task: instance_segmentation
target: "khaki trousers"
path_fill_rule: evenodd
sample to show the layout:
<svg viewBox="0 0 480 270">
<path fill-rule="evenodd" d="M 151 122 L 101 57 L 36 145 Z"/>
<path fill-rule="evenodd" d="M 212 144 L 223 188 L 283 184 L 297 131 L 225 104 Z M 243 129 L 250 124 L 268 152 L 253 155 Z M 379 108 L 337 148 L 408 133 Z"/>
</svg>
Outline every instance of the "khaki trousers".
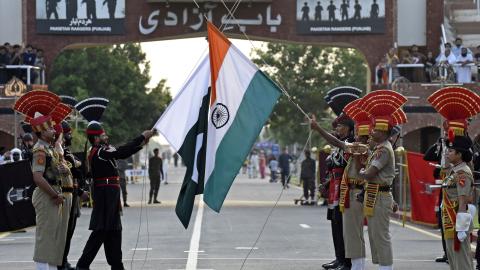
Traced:
<svg viewBox="0 0 480 270">
<path fill-rule="evenodd" d="M 473 270 L 474 268 L 470 250 L 470 237 L 468 236 L 464 241 L 460 243 L 460 251 L 454 251 L 454 239 L 446 239 L 447 258 L 448 256 L 449 265 L 451 270 Z"/>
<path fill-rule="evenodd" d="M 365 258 L 365 244 L 363 228 L 364 222 L 363 208 L 363 204 L 357 201 L 356 197 L 361 191 L 357 189 L 350 189 L 349 195 L 349 208 L 345 208 L 343 214 L 343 232 L 345 247 L 345 257 L 352 259 Z"/>
<path fill-rule="evenodd" d="M 393 265 L 393 254 L 391 240 L 391 235 L 389 229 L 390 221 L 390 217 L 392 213 L 393 198 L 391 193 L 379 192 L 375 203 L 373 216 L 367 217 L 368 225 L 368 232 L 371 249 L 372 261 L 374 264 L 378 264 L 382 266 L 388 266 Z"/>
<path fill-rule="evenodd" d="M 62 193 L 66 198 L 62 205 L 58 206 L 54 204 L 50 196 L 37 187 L 34 191 L 32 198 L 32 202 L 36 213 L 36 223 L 35 244 L 33 261 L 37 262 L 60 266 L 62 264 L 67 232 L 69 216 L 71 207 L 72 195 L 71 193 Z M 52 187 L 58 192 L 60 192 L 59 187 Z"/>
</svg>

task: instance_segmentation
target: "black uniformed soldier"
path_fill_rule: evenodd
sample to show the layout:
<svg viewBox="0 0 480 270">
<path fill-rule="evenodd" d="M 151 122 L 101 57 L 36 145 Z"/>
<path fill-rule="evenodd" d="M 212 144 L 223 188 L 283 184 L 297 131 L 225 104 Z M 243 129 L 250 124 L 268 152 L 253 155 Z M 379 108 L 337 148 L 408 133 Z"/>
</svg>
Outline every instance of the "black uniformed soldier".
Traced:
<svg viewBox="0 0 480 270">
<path fill-rule="evenodd" d="M 108 143 L 108 137 L 99 122 L 91 122 L 87 128 L 87 134 L 92 147 L 88 156 L 88 160 L 93 181 L 93 208 L 89 228 L 92 232 L 86 244 L 82 254 L 77 264 L 78 269 L 88 269 L 102 244 L 104 244 L 105 253 L 107 260 L 112 270 L 123 270 L 121 244 L 122 240 L 122 229 L 120 215 L 121 208 L 120 197 L 119 175 L 116 164 L 116 159 L 125 159 L 142 149 L 142 146 L 154 135 L 154 131 L 145 131 L 130 142 L 117 148 L 114 147 Z"/>
<path fill-rule="evenodd" d="M 128 163 L 127 160 L 122 159 L 118 159 L 120 160 L 117 160 L 117 165 L 119 173 L 120 181 L 120 185 L 122 194 L 123 204 L 124 207 L 130 207 L 130 206 L 127 202 L 127 198 L 128 194 L 127 189 L 127 181 L 125 171 L 128 167 Z"/>
<path fill-rule="evenodd" d="M 72 206 L 68 223 L 67 236 L 63 258 L 63 264 L 58 268 L 64 270 L 71 270 L 75 269 L 68 262 L 68 256 L 70 248 L 71 242 L 75 228 L 76 228 L 77 218 L 80 217 L 80 206 L 79 197 L 84 201 L 88 200 L 89 194 L 82 189 L 84 183 L 80 160 L 73 155 L 70 149 L 72 142 L 72 133 L 70 125 L 66 121 L 62 121 L 61 125 L 63 132 L 63 138 L 64 142 L 63 146 L 64 154 L 64 158 L 68 163 L 71 172 L 73 177 L 72 202 Z"/>
<path fill-rule="evenodd" d="M 161 202 L 157 200 L 157 198 L 160 186 L 160 183 L 161 179 L 166 179 L 164 178 L 163 165 L 163 161 L 161 157 L 159 155 L 159 150 L 160 149 L 156 148 L 153 150 L 154 156 L 149 159 L 149 169 L 148 169 L 150 181 L 150 189 L 148 205 L 152 203 L 152 197 L 153 199 L 153 203 L 157 204 Z"/>
<path fill-rule="evenodd" d="M 446 159 L 447 150 L 445 142 L 446 142 L 446 137 L 440 137 L 437 142 L 428 148 L 424 155 L 423 159 L 427 161 L 437 162 L 442 167 L 434 170 L 434 179 L 443 179 L 446 171 L 450 165 L 449 164 Z M 437 221 L 441 231 L 442 240 L 443 256 L 438 256 L 440 257 L 435 258 L 435 262 L 448 262 L 446 251 L 446 247 L 442 224 L 441 211 L 440 206 L 442 202 L 442 192 L 439 192 L 439 199 L 438 206 L 436 209 Z"/>
<path fill-rule="evenodd" d="M 78 112 L 90 122 L 87 128 L 87 137 L 92 146 L 87 159 L 90 176 L 92 179 L 92 188 L 93 206 L 89 228 L 92 232 L 77 263 L 77 270 L 83 270 L 88 269 L 95 257 L 102 244 L 103 244 L 107 261 L 112 270 L 124 270 L 121 247 L 122 237 L 120 189 L 119 178 L 119 174 L 116 162 L 117 159 L 125 159 L 129 157 L 140 150 L 150 137 L 154 135 L 154 131 L 145 131 L 139 136 L 130 142 L 120 147 L 116 148 L 108 143 L 108 137 L 99 121 L 109 101 L 103 98 L 88 98 L 74 105 Z"/>
<path fill-rule="evenodd" d="M 304 151 L 305 156 L 305 160 L 302 161 L 301 166 L 301 173 L 300 178 L 303 183 L 303 187 L 305 202 L 301 204 L 309 205 L 313 205 L 315 202 L 315 177 L 316 173 L 315 160 L 311 158 L 311 154 L 309 150 Z"/>
<path fill-rule="evenodd" d="M 34 145 L 34 141 L 33 132 L 31 125 L 27 123 L 21 123 L 24 133 L 22 136 L 22 144 L 21 148 L 22 154 L 22 159 L 25 160 L 29 160 L 31 164 L 33 154 L 32 151 Z"/>
</svg>

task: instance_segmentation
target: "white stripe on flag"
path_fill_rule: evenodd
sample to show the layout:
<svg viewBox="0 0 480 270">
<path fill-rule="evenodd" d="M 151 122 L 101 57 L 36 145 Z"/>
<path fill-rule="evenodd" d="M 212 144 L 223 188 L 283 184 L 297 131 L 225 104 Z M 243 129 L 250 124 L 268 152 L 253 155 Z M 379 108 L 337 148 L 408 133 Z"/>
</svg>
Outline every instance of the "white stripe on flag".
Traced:
<svg viewBox="0 0 480 270">
<path fill-rule="evenodd" d="M 204 133 L 200 133 L 202 134 L 198 134 L 196 139 L 195 152 L 194 165 L 192 174 L 192 178 L 191 178 L 194 182 L 198 184 L 198 178 L 199 174 L 197 164 L 197 160 L 198 154 L 200 150 L 203 145 L 203 139 Z"/>
<path fill-rule="evenodd" d="M 206 94 L 210 85 L 210 66 L 208 54 L 199 65 L 180 91 L 170 104 L 157 122 L 154 127 L 159 131 L 176 151 L 180 149 L 184 141 L 187 134 L 193 125 L 198 121 L 199 111 L 203 98 Z"/>
<path fill-rule="evenodd" d="M 205 186 L 214 168 L 216 151 L 224 136 L 235 119 L 236 113 L 242 101 L 244 95 L 253 77 L 258 70 L 232 43 L 225 57 L 216 82 L 216 103 L 222 103 L 229 109 L 229 119 L 227 124 L 220 129 L 216 129 L 211 122 L 211 117 L 209 117 L 208 128 L 205 174 Z M 215 105 L 215 104 L 212 105 L 210 114 Z"/>
</svg>

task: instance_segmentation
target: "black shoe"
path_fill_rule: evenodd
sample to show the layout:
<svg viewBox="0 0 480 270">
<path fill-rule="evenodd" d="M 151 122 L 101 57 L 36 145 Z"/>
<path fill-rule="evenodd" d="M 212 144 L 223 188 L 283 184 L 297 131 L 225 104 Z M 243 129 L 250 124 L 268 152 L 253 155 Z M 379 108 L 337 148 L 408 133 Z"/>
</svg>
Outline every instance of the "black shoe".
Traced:
<svg viewBox="0 0 480 270">
<path fill-rule="evenodd" d="M 148 204 L 151 204 L 152 203 L 152 199 L 150 198 L 148 202 Z"/>
<path fill-rule="evenodd" d="M 156 204 L 160 204 L 161 202 L 155 199 L 153 203 Z"/>
<path fill-rule="evenodd" d="M 434 260 L 436 261 L 434 262 L 445 263 L 449 260 L 448 259 L 446 255 L 441 256 L 443 257 L 438 257 Z"/>
<path fill-rule="evenodd" d="M 128 205 L 125 201 L 124 206 L 125 207 L 130 207 L 130 205 Z"/>
<path fill-rule="evenodd" d="M 60 268 L 57 269 L 68 270 L 75 270 L 75 269 L 71 264 L 67 262 L 63 268 L 58 267 Z"/>
<path fill-rule="evenodd" d="M 337 260 L 335 260 L 329 263 L 324 264 L 321 266 L 325 269 L 333 269 L 337 268 L 340 264 Z"/>
<path fill-rule="evenodd" d="M 339 265 L 336 269 L 335 267 L 335 270 L 350 270 L 351 268 L 350 266 L 344 265 L 343 264 Z"/>
</svg>

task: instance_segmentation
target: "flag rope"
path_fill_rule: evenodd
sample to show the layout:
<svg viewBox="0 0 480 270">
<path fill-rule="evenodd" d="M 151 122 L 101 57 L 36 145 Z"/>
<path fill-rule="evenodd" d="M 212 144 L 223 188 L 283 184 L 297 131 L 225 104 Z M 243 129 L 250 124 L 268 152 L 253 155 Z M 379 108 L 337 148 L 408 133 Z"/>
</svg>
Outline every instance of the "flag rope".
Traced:
<svg viewBox="0 0 480 270">
<path fill-rule="evenodd" d="M 148 208 L 146 205 L 145 210 L 146 220 L 147 240 L 146 251 L 143 263 L 141 269 L 142 270 L 143 270 L 147 260 L 149 252 L 149 242 L 150 238 L 149 225 L 149 221 Z M 148 151 L 148 144 L 147 142 L 145 149 L 145 161 L 144 166 L 145 170 L 147 169 Z M 147 194 L 146 187 L 146 179 L 147 175 L 145 172 L 143 179 L 143 188 L 145 196 L 145 201 L 146 199 Z M 161 181 L 159 184 L 159 188 L 161 183 Z M 142 208 L 142 203 L 141 206 Z"/>
<path fill-rule="evenodd" d="M 142 191 L 140 205 L 140 215 L 136 241 L 130 263 L 130 269 L 133 270 L 133 264 L 140 237 L 142 223 L 144 200 L 144 195 L 146 198 L 146 173 L 144 173 L 142 183 Z M 147 228 L 147 244 L 145 257 L 141 268 L 142 269 L 144 268 L 147 258 L 148 254 L 149 242 L 149 237 L 150 239 L 149 233 L 148 208 L 149 207 L 145 207 L 146 220 Z M 148 148 L 148 144 L 146 144 L 145 151 L 145 165 L 144 167 L 146 170 L 147 166 Z"/>
</svg>

